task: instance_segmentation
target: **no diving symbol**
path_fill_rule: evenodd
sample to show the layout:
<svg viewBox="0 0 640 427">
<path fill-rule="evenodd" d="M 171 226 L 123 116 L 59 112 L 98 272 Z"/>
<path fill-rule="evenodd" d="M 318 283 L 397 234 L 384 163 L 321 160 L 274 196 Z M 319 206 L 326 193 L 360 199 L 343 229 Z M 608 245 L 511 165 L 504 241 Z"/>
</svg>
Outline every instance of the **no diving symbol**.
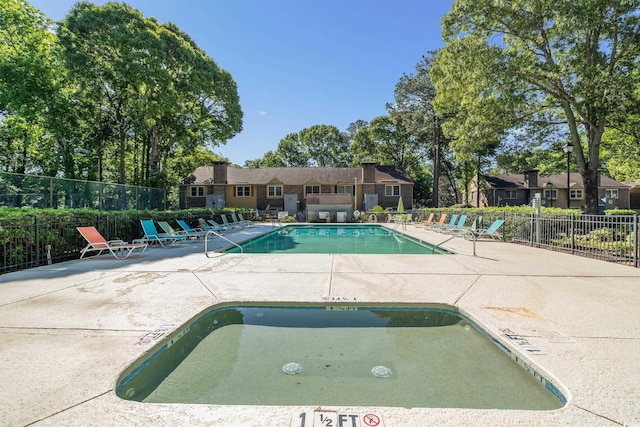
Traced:
<svg viewBox="0 0 640 427">
<path fill-rule="evenodd" d="M 379 425 L 381 420 L 378 416 L 374 414 L 368 413 L 363 416 L 363 421 L 366 426 L 375 427 Z"/>
</svg>

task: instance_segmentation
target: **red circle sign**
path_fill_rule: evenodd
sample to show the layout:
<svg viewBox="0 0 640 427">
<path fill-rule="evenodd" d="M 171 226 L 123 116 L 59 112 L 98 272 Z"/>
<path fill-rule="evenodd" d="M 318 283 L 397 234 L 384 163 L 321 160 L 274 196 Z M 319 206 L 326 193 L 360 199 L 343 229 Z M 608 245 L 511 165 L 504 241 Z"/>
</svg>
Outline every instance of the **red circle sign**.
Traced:
<svg viewBox="0 0 640 427">
<path fill-rule="evenodd" d="M 381 420 L 378 416 L 374 414 L 368 413 L 363 416 L 363 420 L 364 424 L 371 427 L 375 427 L 379 425 Z"/>
</svg>

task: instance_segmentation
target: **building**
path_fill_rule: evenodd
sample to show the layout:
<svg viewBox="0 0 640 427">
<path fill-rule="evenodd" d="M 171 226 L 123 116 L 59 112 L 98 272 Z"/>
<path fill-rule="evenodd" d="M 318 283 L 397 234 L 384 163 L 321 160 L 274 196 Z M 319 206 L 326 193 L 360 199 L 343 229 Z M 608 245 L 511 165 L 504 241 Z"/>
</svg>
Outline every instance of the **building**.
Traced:
<svg viewBox="0 0 640 427">
<path fill-rule="evenodd" d="M 529 204 L 536 193 L 540 193 L 544 206 L 566 208 L 568 196 L 571 208 L 584 210 L 585 200 L 582 176 L 578 173 L 571 173 L 569 177 L 569 188 L 567 192 L 567 174 L 557 174 L 539 178 L 537 169 L 519 174 L 485 175 L 478 195 L 476 179 L 470 187 L 470 204 L 477 207 L 500 206 L 516 206 Z M 630 209 L 630 187 L 607 177 L 601 175 L 599 185 L 599 196 L 602 201 L 602 209 Z"/>
<path fill-rule="evenodd" d="M 308 220 L 313 220 L 314 216 L 330 212 L 332 221 L 339 220 L 342 215 L 337 212 L 346 212 L 347 219 L 352 218 L 354 210 L 367 211 L 377 205 L 387 208 L 396 209 L 401 196 L 405 208 L 411 209 L 413 205 L 413 182 L 402 168 L 391 166 L 382 166 L 374 162 L 363 162 L 359 168 L 302 167 L 280 168 L 239 168 L 230 166 L 225 162 L 216 162 L 211 166 L 199 167 L 181 183 L 180 188 L 186 195 L 186 208 L 202 207 L 213 208 L 233 207 L 250 209 L 286 211 L 290 215 L 308 215 Z"/>
</svg>

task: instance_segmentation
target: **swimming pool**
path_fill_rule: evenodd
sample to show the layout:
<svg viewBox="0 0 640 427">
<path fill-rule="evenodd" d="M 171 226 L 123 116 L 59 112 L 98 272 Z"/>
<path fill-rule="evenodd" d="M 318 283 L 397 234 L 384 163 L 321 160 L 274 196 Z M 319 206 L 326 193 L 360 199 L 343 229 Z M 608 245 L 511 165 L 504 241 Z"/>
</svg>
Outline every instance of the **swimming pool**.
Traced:
<svg viewBox="0 0 640 427">
<path fill-rule="evenodd" d="M 324 254 L 328 253 L 337 254 L 446 254 L 450 252 L 380 225 L 371 224 L 357 225 L 330 225 L 314 224 L 312 225 L 288 225 L 253 239 L 241 244 L 242 249 L 235 246 L 226 248 L 225 252 L 234 253 L 242 252 L 247 253 L 313 253 Z"/>
<path fill-rule="evenodd" d="M 547 410 L 560 408 L 567 402 L 556 386 L 528 366 L 528 372 L 516 362 L 505 348 L 452 307 L 440 305 L 401 305 L 397 306 L 260 304 L 256 305 L 224 305 L 210 308 L 180 328 L 154 349 L 151 354 L 125 371 L 118 381 L 116 392 L 123 399 L 152 403 L 216 404 L 225 405 L 299 405 L 433 407 Z"/>
</svg>

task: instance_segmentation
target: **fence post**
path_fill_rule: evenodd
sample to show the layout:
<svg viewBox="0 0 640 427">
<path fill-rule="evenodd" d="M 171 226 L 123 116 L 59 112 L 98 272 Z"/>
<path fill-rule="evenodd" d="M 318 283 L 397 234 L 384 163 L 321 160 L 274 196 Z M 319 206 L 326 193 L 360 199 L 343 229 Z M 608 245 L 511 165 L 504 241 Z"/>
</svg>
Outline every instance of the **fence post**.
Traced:
<svg viewBox="0 0 640 427">
<path fill-rule="evenodd" d="M 49 178 L 49 187 L 50 199 L 50 203 L 49 208 L 53 208 L 53 177 Z"/>
<path fill-rule="evenodd" d="M 35 227 L 35 235 L 36 257 L 36 266 L 40 266 L 40 234 L 39 229 L 40 225 L 39 220 L 39 216 L 35 214 L 35 219 L 34 223 Z"/>
<path fill-rule="evenodd" d="M 575 250 L 575 217 L 573 213 L 571 215 L 570 227 L 571 239 L 571 254 L 574 254 Z"/>
<path fill-rule="evenodd" d="M 636 215 L 633 215 L 633 266 L 637 268 L 638 268 L 638 214 L 634 214 Z"/>
</svg>

